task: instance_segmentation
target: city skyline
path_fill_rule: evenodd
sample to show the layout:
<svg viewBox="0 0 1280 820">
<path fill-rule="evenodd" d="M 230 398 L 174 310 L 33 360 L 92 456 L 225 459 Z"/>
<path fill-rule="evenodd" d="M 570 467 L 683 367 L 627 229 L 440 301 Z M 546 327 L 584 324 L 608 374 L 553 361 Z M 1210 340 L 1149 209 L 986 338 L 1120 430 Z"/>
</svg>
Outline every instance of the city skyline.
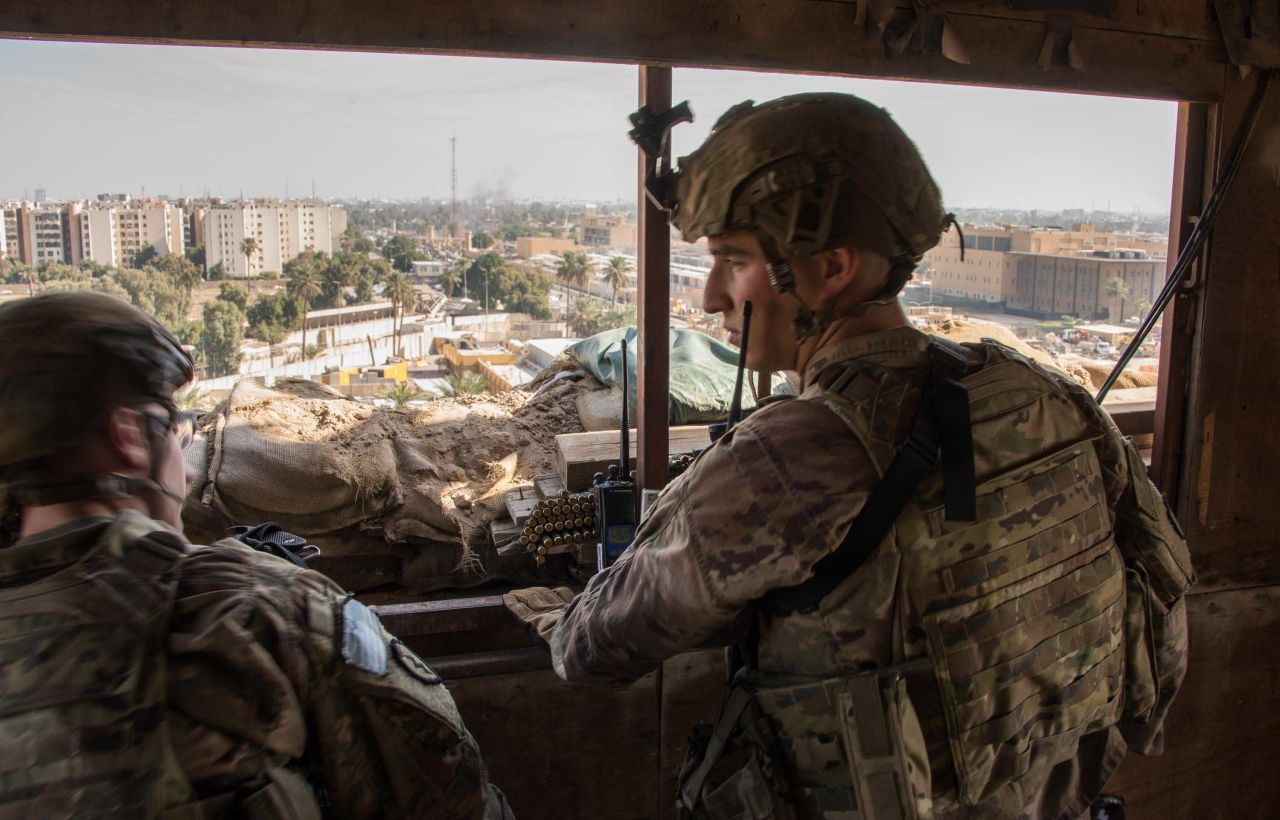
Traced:
<svg viewBox="0 0 1280 820">
<path fill-rule="evenodd" d="M 109 192 L 177 196 L 307 197 L 314 187 L 320 198 L 410 200 L 449 197 L 451 136 L 458 137 L 459 196 L 610 203 L 634 199 L 635 149 L 627 140 L 625 116 L 635 108 L 635 66 L 382 54 L 0 41 L 0 63 L 7 80 L 0 88 L 0 107 L 24 114 L 26 126 L 0 133 L 0 153 L 18 158 L 0 181 L 0 199 L 18 199 L 42 186 L 52 199 L 74 199 Z M 920 146 L 951 207 L 1166 213 L 1169 206 L 1176 104 L 1166 102 L 825 77 L 676 69 L 673 80 L 675 99 L 689 99 L 698 119 L 674 132 L 676 155 L 697 147 L 723 109 L 747 97 L 761 100 L 805 90 L 841 90 L 859 94 L 887 108 Z"/>
</svg>

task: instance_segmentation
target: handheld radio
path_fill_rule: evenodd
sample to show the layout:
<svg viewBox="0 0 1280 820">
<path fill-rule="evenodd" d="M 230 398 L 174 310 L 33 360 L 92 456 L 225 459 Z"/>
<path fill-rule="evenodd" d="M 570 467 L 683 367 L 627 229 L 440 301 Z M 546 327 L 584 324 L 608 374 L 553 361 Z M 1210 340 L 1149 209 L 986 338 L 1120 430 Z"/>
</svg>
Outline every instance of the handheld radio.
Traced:
<svg viewBox="0 0 1280 820">
<path fill-rule="evenodd" d="M 630 479 L 629 458 L 629 433 L 628 404 L 629 388 L 627 342 L 624 337 L 622 341 L 622 401 L 619 464 L 609 465 L 608 476 L 596 473 L 593 490 L 595 497 L 597 544 L 597 570 L 602 571 L 613 563 L 634 540 L 636 528 L 635 483 Z"/>
</svg>

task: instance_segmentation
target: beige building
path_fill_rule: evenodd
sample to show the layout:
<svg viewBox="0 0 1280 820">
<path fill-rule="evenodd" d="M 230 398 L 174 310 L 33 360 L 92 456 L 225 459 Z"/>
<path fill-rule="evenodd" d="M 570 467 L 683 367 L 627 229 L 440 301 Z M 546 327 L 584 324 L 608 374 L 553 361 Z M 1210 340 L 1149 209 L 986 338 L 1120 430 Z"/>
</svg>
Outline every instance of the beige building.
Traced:
<svg viewBox="0 0 1280 820">
<path fill-rule="evenodd" d="M 347 227 L 346 211 L 339 207 L 304 201 L 259 200 L 209 206 L 204 215 L 206 270 L 221 264 L 230 277 L 243 278 L 267 272 L 281 272 L 285 264 L 307 250 L 332 253 L 340 247 L 340 237 Z M 249 238 L 255 239 L 257 249 L 249 258 L 242 252 L 243 242 Z"/>
<path fill-rule="evenodd" d="M 561 238 L 538 236 L 540 237 L 516 237 L 516 252 L 518 257 L 526 259 L 549 254 L 562 254 L 567 251 L 579 251 L 584 249 L 574 240 Z"/>
<path fill-rule="evenodd" d="M 579 227 L 579 237 L 582 245 L 593 248 L 635 252 L 637 245 L 637 225 L 628 222 L 623 215 L 603 215 L 591 210 L 581 213 Z"/>
<path fill-rule="evenodd" d="M 148 247 L 153 247 L 158 255 L 181 255 L 185 252 L 184 219 L 182 209 L 170 203 L 151 200 L 135 200 L 124 203 L 99 203 L 68 214 L 69 223 L 77 235 L 72 244 L 74 262 L 89 260 L 103 265 L 130 266 L 135 256 Z"/>
<path fill-rule="evenodd" d="M 1099 250 L 1087 255 L 1013 253 L 1016 267 L 1013 291 L 1006 303 L 1006 310 L 1048 317 L 1072 315 L 1094 321 L 1122 322 L 1127 318 L 1140 314 L 1139 303 L 1152 304 L 1166 275 L 1166 259 L 1136 258 L 1145 255 L 1138 251 L 1113 251 Z"/>
<path fill-rule="evenodd" d="M 1147 260 L 1147 266 L 1119 265 L 1114 273 L 1122 278 L 1136 275 L 1133 271 L 1155 267 L 1163 271 L 1167 239 L 1159 236 L 1123 234 L 1097 231 L 1089 223 L 1080 223 L 1068 230 L 1056 228 L 1030 228 L 1018 226 L 963 226 L 964 250 L 962 259 L 959 235 L 954 231 L 945 234 L 940 244 L 926 253 L 923 260 L 924 267 L 916 279 L 929 278 L 934 295 L 964 301 L 1007 306 L 1012 309 L 1048 313 L 1028 305 L 1044 304 L 1043 291 L 1037 299 L 1019 288 L 1017 277 L 1027 266 L 1019 255 L 1036 255 L 1065 260 L 1106 258 L 1111 259 Z M 1084 311 L 1121 310 L 1121 304 L 1099 305 L 1096 299 L 1083 300 L 1083 290 L 1076 301 Z M 1135 293 L 1146 293 L 1147 286 L 1134 280 Z M 1075 309 L 1056 312 L 1096 317 L 1094 312 L 1076 314 Z"/>
</svg>

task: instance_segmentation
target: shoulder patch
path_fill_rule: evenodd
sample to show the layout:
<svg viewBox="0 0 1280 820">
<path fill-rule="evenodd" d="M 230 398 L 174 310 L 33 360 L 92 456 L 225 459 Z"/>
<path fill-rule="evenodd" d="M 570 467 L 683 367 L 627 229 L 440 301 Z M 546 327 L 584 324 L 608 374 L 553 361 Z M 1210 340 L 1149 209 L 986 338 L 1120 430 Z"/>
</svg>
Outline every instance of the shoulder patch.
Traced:
<svg viewBox="0 0 1280 820">
<path fill-rule="evenodd" d="M 361 670 L 381 677 L 387 675 L 387 647 L 380 622 L 375 614 L 366 606 L 353 597 L 347 599 L 342 608 L 343 632 L 342 657 L 347 664 Z"/>
<path fill-rule="evenodd" d="M 443 683 L 443 679 L 410 649 L 397 639 L 393 639 L 391 643 L 393 656 L 398 664 L 412 677 L 423 683 L 430 685 L 437 685 Z"/>
</svg>

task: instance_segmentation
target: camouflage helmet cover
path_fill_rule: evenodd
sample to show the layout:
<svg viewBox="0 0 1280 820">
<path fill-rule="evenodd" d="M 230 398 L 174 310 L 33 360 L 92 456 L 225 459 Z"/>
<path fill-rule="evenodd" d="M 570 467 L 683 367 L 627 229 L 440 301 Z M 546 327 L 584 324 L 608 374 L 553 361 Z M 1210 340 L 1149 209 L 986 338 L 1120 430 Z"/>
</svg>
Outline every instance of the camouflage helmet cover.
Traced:
<svg viewBox="0 0 1280 820">
<path fill-rule="evenodd" d="M 687 241 L 739 228 L 753 228 L 769 234 L 788 254 L 805 256 L 847 244 L 856 244 L 885 256 L 896 266 L 914 266 L 928 249 L 936 245 L 949 222 L 938 188 L 915 146 L 885 110 L 855 96 L 836 93 L 811 93 L 785 97 L 759 105 L 746 101 L 723 114 L 700 149 L 680 159 L 672 220 Z"/>
<path fill-rule="evenodd" d="M 62 451 L 86 433 L 102 412 L 131 400 L 172 401 L 172 394 L 194 376 L 192 360 L 168 331 L 139 309 L 108 294 L 91 291 L 42 294 L 0 306 L 0 479 L 9 479 L 16 468 Z"/>
</svg>

